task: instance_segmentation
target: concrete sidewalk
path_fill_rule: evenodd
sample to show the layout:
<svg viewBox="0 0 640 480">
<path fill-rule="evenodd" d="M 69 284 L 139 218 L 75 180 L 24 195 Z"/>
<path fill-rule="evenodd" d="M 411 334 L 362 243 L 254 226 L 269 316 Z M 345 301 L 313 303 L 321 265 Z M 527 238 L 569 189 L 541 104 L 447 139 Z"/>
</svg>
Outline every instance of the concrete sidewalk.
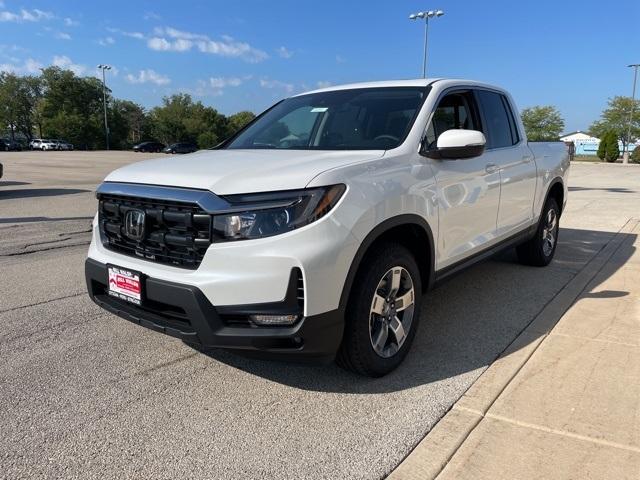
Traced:
<svg viewBox="0 0 640 480">
<path fill-rule="evenodd" d="M 620 231 L 541 312 L 495 363 L 491 365 L 437 425 L 388 478 L 395 479 L 587 479 L 640 479 L 640 222 L 631 219 Z"/>
</svg>

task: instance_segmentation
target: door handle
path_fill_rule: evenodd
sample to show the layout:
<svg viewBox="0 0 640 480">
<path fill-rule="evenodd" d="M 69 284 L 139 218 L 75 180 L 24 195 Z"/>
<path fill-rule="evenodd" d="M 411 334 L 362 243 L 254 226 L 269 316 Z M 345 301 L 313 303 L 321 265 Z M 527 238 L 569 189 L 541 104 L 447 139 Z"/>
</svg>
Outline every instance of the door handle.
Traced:
<svg viewBox="0 0 640 480">
<path fill-rule="evenodd" d="M 485 168 L 486 173 L 490 174 L 494 173 L 498 170 L 498 166 L 496 164 L 492 163 L 488 163 Z"/>
<path fill-rule="evenodd" d="M 533 157 L 529 155 L 525 155 L 521 157 L 524 163 L 529 163 L 532 159 Z"/>
</svg>

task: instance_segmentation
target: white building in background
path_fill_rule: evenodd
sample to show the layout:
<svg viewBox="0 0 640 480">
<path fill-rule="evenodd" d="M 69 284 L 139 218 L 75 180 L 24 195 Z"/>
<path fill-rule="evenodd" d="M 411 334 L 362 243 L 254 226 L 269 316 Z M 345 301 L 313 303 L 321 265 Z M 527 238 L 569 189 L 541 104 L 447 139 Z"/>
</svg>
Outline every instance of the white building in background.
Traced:
<svg viewBox="0 0 640 480">
<path fill-rule="evenodd" d="M 572 142 L 577 143 L 578 141 L 586 143 L 590 142 L 593 143 L 599 143 L 600 139 L 596 137 L 591 136 L 585 133 L 580 131 L 575 131 L 577 132 L 572 132 L 564 135 L 560 137 L 560 141 L 567 142 Z"/>
<path fill-rule="evenodd" d="M 589 135 L 580 131 L 576 131 L 564 135 L 560 137 L 560 141 L 567 142 L 573 142 L 575 147 L 575 155 L 597 155 L 597 151 L 600 143 L 600 139 Z M 630 152 L 636 148 L 636 143 L 631 143 L 628 147 Z M 619 149 L 622 154 L 623 146 L 621 142 L 619 142 Z"/>
<path fill-rule="evenodd" d="M 564 135 L 560 137 L 560 141 L 567 142 L 573 142 L 575 149 L 575 155 L 596 155 L 599 146 L 600 140 L 599 138 L 591 136 L 581 131 L 576 131 Z"/>
</svg>

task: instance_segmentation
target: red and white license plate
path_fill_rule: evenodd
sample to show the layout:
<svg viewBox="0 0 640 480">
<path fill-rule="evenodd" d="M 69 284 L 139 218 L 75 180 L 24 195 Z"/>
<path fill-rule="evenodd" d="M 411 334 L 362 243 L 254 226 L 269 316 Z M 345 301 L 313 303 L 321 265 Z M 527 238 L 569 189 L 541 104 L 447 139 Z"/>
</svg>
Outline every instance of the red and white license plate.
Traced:
<svg viewBox="0 0 640 480">
<path fill-rule="evenodd" d="M 108 266 L 108 277 L 109 281 L 108 294 L 117 298 L 133 303 L 137 305 L 141 305 L 142 299 L 142 290 L 141 277 L 140 273 L 114 266 Z"/>
</svg>

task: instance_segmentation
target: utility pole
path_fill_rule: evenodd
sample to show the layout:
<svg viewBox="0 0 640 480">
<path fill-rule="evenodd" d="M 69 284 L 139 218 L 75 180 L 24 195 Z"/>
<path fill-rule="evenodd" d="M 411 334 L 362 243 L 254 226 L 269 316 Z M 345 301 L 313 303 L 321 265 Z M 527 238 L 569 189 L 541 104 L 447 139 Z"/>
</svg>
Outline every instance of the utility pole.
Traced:
<svg viewBox="0 0 640 480">
<path fill-rule="evenodd" d="M 428 31 L 429 23 L 429 19 L 435 17 L 439 17 L 445 14 L 442 10 L 431 10 L 424 12 L 419 12 L 415 14 L 411 14 L 409 17 L 410 20 L 423 19 L 425 20 L 424 48 L 423 63 L 422 74 L 423 78 L 426 78 L 427 64 Z"/>
<path fill-rule="evenodd" d="M 633 118 L 635 103 L 635 97 L 637 78 L 639 64 L 632 64 L 627 66 L 630 68 L 634 68 L 634 77 L 632 93 L 632 100 L 630 110 L 628 129 L 626 146 L 626 150 L 623 154 L 623 163 L 627 164 L 629 160 L 630 154 L 631 132 L 632 132 Z M 640 146 L 636 145 L 636 148 L 640 148 Z"/>
<path fill-rule="evenodd" d="M 105 70 L 111 70 L 110 66 L 105 64 L 101 64 L 96 67 L 102 70 L 103 84 L 103 96 L 104 118 L 105 136 L 106 146 L 106 150 L 109 150 L 109 133 L 107 117 L 107 110 L 106 89 L 105 74 Z"/>
</svg>

